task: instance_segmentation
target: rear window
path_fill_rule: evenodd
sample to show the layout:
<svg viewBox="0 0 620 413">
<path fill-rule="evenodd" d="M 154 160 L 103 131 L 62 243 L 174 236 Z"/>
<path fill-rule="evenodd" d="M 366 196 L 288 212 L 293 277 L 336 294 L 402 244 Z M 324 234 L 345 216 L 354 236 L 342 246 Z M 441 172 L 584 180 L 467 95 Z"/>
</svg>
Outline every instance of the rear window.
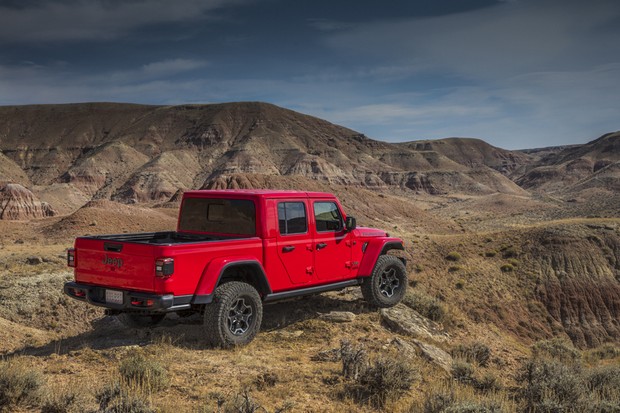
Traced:
<svg viewBox="0 0 620 413">
<path fill-rule="evenodd" d="M 250 200 L 217 199 L 203 198 L 186 198 L 183 203 L 179 221 L 179 231 L 193 231 L 225 234 L 246 235 L 254 236 L 256 232 L 256 214 L 254 202 Z"/>
</svg>

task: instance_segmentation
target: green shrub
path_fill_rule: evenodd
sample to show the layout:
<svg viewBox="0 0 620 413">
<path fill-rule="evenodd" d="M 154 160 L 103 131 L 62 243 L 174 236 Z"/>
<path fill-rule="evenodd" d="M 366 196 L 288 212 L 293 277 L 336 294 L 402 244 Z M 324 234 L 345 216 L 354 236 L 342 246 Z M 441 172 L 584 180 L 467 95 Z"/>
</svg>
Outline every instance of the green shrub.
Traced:
<svg viewBox="0 0 620 413">
<path fill-rule="evenodd" d="M 27 365 L 22 359 L 14 359 L 9 361 L 4 361 L 0 363 L 0 411 L 9 411 L 14 407 L 21 404 L 34 404 L 38 403 L 41 397 L 41 388 L 43 384 L 43 377 L 40 372 Z"/>
<path fill-rule="evenodd" d="M 463 269 L 462 268 L 462 267 L 458 265 L 452 265 L 454 266 L 450 266 L 448 269 L 449 272 L 457 272 Z"/>
<path fill-rule="evenodd" d="M 514 247 L 510 246 L 508 247 L 503 247 L 501 250 L 503 259 L 504 258 L 514 258 L 518 257 L 518 253 L 516 249 Z"/>
<path fill-rule="evenodd" d="M 513 265 L 509 264 L 503 264 L 500 268 L 502 272 L 508 273 L 506 272 L 512 272 L 514 269 Z"/>
<path fill-rule="evenodd" d="M 462 290 L 464 287 L 466 282 L 464 280 L 460 279 L 455 283 L 456 290 L 457 289 Z"/>
<path fill-rule="evenodd" d="M 445 320 L 447 313 L 441 302 L 435 298 L 419 292 L 411 292 L 406 294 L 403 300 L 404 304 L 416 311 L 423 316 L 435 322 L 442 322 Z"/>
<path fill-rule="evenodd" d="M 149 359 L 140 353 L 134 352 L 120 363 L 119 370 L 123 382 L 129 385 L 135 385 L 153 391 L 159 390 L 165 387 L 168 383 L 167 371 L 160 363 L 155 360 Z"/>
<path fill-rule="evenodd" d="M 485 251 L 484 256 L 487 257 L 495 257 L 497 254 L 497 252 L 495 251 Z"/>
<path fill-rule="evenodd" d="M 507 260 L 509 264 L 513 266 L 514 267 L 518 267 L 519 265 L 519 261 L 513 258 Z"/>
<path fill-rule="evenodd" d="M 449 261 L 457 262 L 458 261 L 461 259 L 461 255 L 457 252 L 449 252 L 445 258 Z"/>
<path fill-rule="evenodd" d="M 487 367 L 490 357 L 491 353 L 490 348 L 486 345 L 480 342 L 476 342 L 468 344 L 460 344 L 456 346 L 452 349 L 451 354 L 454 358 L 464 359 L 470 363 L 474 362 L 483 367 Z"/>
</svg>

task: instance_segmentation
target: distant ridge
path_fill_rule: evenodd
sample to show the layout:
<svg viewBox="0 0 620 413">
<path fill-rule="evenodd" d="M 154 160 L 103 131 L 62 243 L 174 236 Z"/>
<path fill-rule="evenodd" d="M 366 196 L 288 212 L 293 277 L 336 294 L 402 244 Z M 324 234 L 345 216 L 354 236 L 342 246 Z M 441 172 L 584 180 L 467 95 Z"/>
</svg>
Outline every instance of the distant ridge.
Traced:
<svg viewBox="0 0 620 413">
<path fill-rule="evenodd" d="M 75 191 L 70 198 L 79 203 L 65 208 L 74 210 L 89 199 L 109 199 L 127 203 L 165 202 L 181 189 L 206 187 L 215 181 L 239 174 L 260 174 L 268 176 L 298 176 L 322 182 L 373 188 L 394 187 L 430 194 L 485 194 L 496 193 L 525 194 L 525 192 L 499 171 L 506 173 L 528 160 L 522 153 L 502 150 L 477 140 L 448 140 L 432 142 L 430 150 L 419 150 L 417 143 L 395 144 L 374 140 L 354 131 L 323 120 L 265 103 L 255 101 L 206 105 L 153 106 L 129 104 L 93 103 L 0 107 L 0 180 L 23 183 L 56 201 L 62 191 Z M 476 148 L 468 159 L 469 150 L 457 148 Z"/>
</svg>

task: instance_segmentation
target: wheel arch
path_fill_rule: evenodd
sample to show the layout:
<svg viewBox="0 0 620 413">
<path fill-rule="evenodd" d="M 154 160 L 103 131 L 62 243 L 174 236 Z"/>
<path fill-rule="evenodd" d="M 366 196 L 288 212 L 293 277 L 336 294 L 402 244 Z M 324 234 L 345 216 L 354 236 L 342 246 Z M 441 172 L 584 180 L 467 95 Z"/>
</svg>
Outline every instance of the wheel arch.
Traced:
<svg viewBox="0 0 620 413">
<path fill-rule="evenodd" d="M 391 250 L 404 250 L 403 240 L 396 238 L 377 238 L 368 240 L 366 248 L 360 264 L 358 275 L 360 277 L 367 277 L 371 275 L 377 260 L 380 256 L 385 255 Z M 406 267 L 406 261 L 404 258 L 398 257 L 401 261 Z"/>
<path fill-rule="evenodd" d="M 263 267 L 258 260 L 251 258 L 241 258 L 233 260 L 227 259 L 210 263 L 204 271 L 193 298 L 192 304 L 207 304 L 212 301 L 214 289 L 225 282 L 234 281 L 240 281 L 245 282 L 253 286 L 262 298 L 272 292 L 270 285 Z"/>
</svg>

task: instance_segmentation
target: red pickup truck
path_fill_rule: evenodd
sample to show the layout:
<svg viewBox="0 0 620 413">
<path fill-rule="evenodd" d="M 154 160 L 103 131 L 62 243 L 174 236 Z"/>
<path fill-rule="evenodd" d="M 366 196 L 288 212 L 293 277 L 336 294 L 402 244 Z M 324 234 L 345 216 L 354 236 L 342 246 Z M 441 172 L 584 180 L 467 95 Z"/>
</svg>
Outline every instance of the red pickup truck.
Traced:
<svg viewBox="0 0 620 413">
<path fill-rule="evenodd" d="M 262 190 L 201 190 L 184 192 L 176 231 L 79 237 L 68 253 L 68 265 L 74 268 L 75 281 L 66 283 L 63 289 L 70 297 L 107 308 L 108 314 L 117 315 L 125 325 L 136 327 L 158 324 L 168 312 L 204 313 L 204 326 L 208 343 L 223 347 L 248 344 L 260 329 L 263 303 L 359 285 L 366 300 L 374 306 L 389 307 L 399 302 L 405 294 L 407 283 L 405 260 L 386 253 L 390 250 L 404 250 L 402 239 L 391 237 L 383 230 L 357 227 L 355 218 L 346 216 L 337 198 L 330 193 Z"/>
</svg>

